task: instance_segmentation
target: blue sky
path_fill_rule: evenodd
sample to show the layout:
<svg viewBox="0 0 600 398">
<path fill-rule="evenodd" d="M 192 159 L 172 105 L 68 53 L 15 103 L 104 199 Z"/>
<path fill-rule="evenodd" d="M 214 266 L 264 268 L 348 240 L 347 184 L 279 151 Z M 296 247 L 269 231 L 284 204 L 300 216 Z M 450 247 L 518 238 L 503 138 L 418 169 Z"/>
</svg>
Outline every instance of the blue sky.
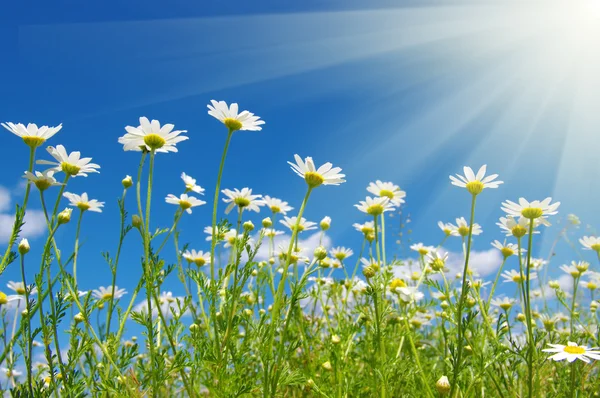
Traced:
<svg viewBox="0 0 600 398">
<path fill-rule="evenodd" d="M 576 236 L 600 222 L 597 210 L 600 118 L 595 107 L 600 80 L 595 74 L 600 46 L 573 49 L 570 31 L 565 31 L 558 43 L 551 23 L 544 25 L 533 17 L 538 3 L 529 2 L 524 14 L 514 2 L 385 2 L 331 1 L 207 2 L 177 2 L 86 3 L 62 2 L 33 9 L 2 5 L 0 35 L 3 57 L 0 121 L 56 125 L 63 122 L 63 130 L 48 143 L 65 145 L 68 151 L 78 150 L 101 165 L 101 174 L 71 181 L 68 190 L 107 202 L 103 214 L 86 214 L 82 232 L 85 244 L 79 266 L 80 286 L 85 289 L 109 284 L 109 272 L 99 253 L 115 250 L 118 216 L 116 201 L 122 192 L 120 181 L 126 174 L 135 175 L 139 155 L 123 152 L 117 141 L 127 125 L 137 125 L 141 115 L 188 130 L 189 140 L 178 145 L 179 153 L 157 155 L 153 221 L 155 227 L 169 227 L 175 208 L 164 203 L 165 195 L 182 191 L 181 172 L 189 173 L 208 191 L 204 199 L 211 203 L 218 164 L 226 134 L 224 127 L 205 112 L 210 99 L 235 102 L 266 120 L 263 131 L 235 133 L 224 173 L 223 188 L 251 187 L 257 193 L 283 198 L 298 209 L 306 186 L 285 164 L 296 153 L 342 167 L 349 181 L 341 186 L 317 188 L 305 213 L 308 220 L 319 221 L 326 214 L 334 219 L 329 235 L 334 245 L 351 246 L 358 253 L 361 237 L 350 224 L 368 220 L 352 206 L 366 196 L 365 186 L 377 179 L 393 181 L 407 191 L 406 213 L 411 213 L 410 240 L 435 245 L 443 238 L 435 223 L 469 215 L 469 195 L 449 183 L 448 175 L 462 171 L 463 164 L 477 168 L 484 163 L 506 183 L 480 195 L 476 218 L 485 231 L 474 243 L 476 251 L 489 250 L 491 240 L 503 238 L 495 224 L 501 214 L 500 201 L 523 196 L 530 200 L 552 196 L 563 203 L 554 222 L 572 212 L 584 221 Z M 2 134 L 1 184 L 5 199 L 0 210 L 5 216 L 21 197 L 20 175 L 27 165 L 27 147 L 5 130 Z M 197 249 L 208 249 L 202 230 L 210 221 L 210 206 L 198 208 L 181 222 L 182 241 Z M 141 244 L 134 234 L 129 235 L 117 283 L 131 291 L 140 274 Z M 549 274 L 559 274 L 558 265 L 580 257 L 562 242 Z M 535 255 L 546 256 L 560 226 L 555 226 L 537 240 Z M 16 263 L 2 277 L 2 281 L 19 280 Z M 74 223 L 58 239 L 71 246 Z M 390 238 L 389 253 L 404 256 Z M 458 240 L 447 245 L 451 251 L 461 250 Z M 256 225 L 267 214 L 251 215 Z M 32 238 L 33 253 L 43 240 Z M 127 208 L 133 212 L 134 204 L 130 195 Z M 30 209 L 40 209 L 36 196 Z"/>
</svg>

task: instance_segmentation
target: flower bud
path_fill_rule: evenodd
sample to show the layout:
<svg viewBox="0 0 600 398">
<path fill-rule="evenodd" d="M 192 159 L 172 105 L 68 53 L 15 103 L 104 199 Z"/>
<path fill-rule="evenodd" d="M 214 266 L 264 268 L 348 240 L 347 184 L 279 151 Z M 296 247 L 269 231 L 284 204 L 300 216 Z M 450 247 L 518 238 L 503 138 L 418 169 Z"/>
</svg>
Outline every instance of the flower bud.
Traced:
<svg viewBox="0 0 600 398">
<path fill-rule="evenodd" d="M 327 251 L 324 246 L 318 246 L 314 251 L 313 256 L 318 260 L 323 260 L 326 256 L 327 258 Z"/>
<path fill-rule="evenodd" d="M 82 313 L 81 312 L 77 313 L 74 317 L 74 319 L 77 323 L 82 322 L 85 320 L 85 319 Z"/>
<path fill-rule="evenodd" d="M 363 268 L 363 275 L 367 278 L 371 278 L 375 276 L 376 272 L 375 268 L 371 266 L 368 266 Z"/>
<path fill-rule="evenodd" d="M 518 321 L 523 322 L 526 320 L 526 316 L 522 313 L 519 313 L 516 318 Z"/>
<path fill-rule="evenodd" d="M 321 229 L 324 231 L 328 230 L 330 227 L 331 222 L 331 218 L 327 216 L 321 220 L 320 225 Z"/>
<path fill-rule="evenodd" d="M 129 188 L 133 185 L 133 181 L 131 176 L 127 175 L 122 181 L 122 186 L 123 184 L 124 189 L 128 189 Z"/>
<path fill-rule="evenodd" d="M 132 218 L 132 223 L 133 227 L 137 228 L 137 229 L 141 228 L 142 224 L 142 219 L 137 215 L 133 215 Z"/>
<path fill-rule="evenodd" d="M 559 289 L 560 287 L 560 285 L 558 281 L 554 280 L 550 281 L 549 284 L 550 288 L 555 289 Z"/>
<path fill-rule="evenodd" d="M 258 271 L 255 269 L 253 269 L 251 273 L 252 276 L 256 277 L 258 275 Z"/>
<path fill-rule="evenodd" d="M 247 316 L 251 316 L 253 313 L 254 312 L 250 309 L 244 309 L 244 314 Z"/>
<path fill-rule="evenodd" d="M 254 225 L 251 221 L 247 221 L 243 223 L 243 227 L 245 231 L 249 232 L 253 230 L 254 230 L 255 226 Z"/>
<path fill-rule="evenodd" d="M 18 250 L 21 255 L 23 255 L 27 254 L 30 250 L 30 246 L 27 239 L 25 238 L 23 238 L 20 242 L 18 246 Z"/>
<path fill-rule="evenodd" d="M 270 217 L 267 217 L 262 220 L 262 226 L 265 228 L 270 228 L 273 224 L 273 223 Z"/>
<path fill-rule="evenodd" d="M 435 385 L 437 390 L 441 395 L 445 395 L 449 394 L 451 390 L 451 386 L 449 380 L 446 376 L 441 376 L 439 380 L 437 381 Z"/>
<path fill-rule="evenodd" d="M 332 335 L 331 338 L 332 343 L 335 344 L 339 344 L 341 341 L 341 339 L 339 335 Z"/>
<path fill-rule="evenodd" d="M 330 362 L 331 361 L 327 361 L 325 362 L 321 365 L 323 369 L 328 370 L 326 371 L 330 371 L 332 370 L 332 366 Z"/>
<path fill-rule="evenodd" d="M 58 214 L 58 223 L 59 225 L 68 223 L 69 222 L 71 218 L 72 210 L 71 208 L 65 208 L 63 211 Z"/>
</svg>

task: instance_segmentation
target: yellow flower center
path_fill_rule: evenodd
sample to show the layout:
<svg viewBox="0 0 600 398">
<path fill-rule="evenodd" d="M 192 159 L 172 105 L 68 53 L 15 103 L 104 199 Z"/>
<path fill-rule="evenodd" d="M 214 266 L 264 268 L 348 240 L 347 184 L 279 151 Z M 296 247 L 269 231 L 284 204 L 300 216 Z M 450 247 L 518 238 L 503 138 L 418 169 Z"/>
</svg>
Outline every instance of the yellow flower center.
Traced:
<svg viewBox="0 0 600 398">
<path fill-rule="evenodd" d="M 112 293 L 111 292 L 107 292 L 102 295 L 102 299 L 110 299 L 112 297 Z"/>
<path fill-rule="evenodd" d="M 511 231 L 514 237 L 515 236 L 516 238 L 520 238 L 527 234 L 527 229 L 524 227 L 520 225 L 516 225 L 518 226 L 513 227 Z"/>
<path fill-rule="evenodd" d="M 580 276 L 582 274 L 577 270 L 572 270 L 571 269 L 570 274 L 573 278 L 576 278 Z"/>
<path fill-rule="evenodd" d="M 406 287 L 406 283 L 401 279 L 399 278 L 395 278 L 391 281 L 390 286 L 390 288 L 393 292 L 396 288 L 405 287 Z"/>
<path fill-rule="evenodd" d="M 394 199 L 394 194 L 392 191 L 388 190 L 382 189 L 379 194 L 380 197 L 387 197 L 390 199 Z"/>
<path fill-rule="evenodd" d="M 424 256 L 424 255 L 428 254 L 429 250 L 425 248 L 419 248 L 418 251 L 419 254 Z"/>
<path fill-rule="evenodd" d="M 523 217 L 530 219 L 535 219 L 540 217 L 543 215 L 543 211 L 541 208 L 537 208 L 529 207 L 530 208 L 526 208 L 522 209 L 521 213 Z"/>
<path fill-rule="evenodd" d="M 85 202 L 79 202 L 78 201 L 77 206 L 80 210 L 85 211 L 89 209 L 90 207 L 89 203 Z"/>
<path fill-rule="evenodd" d="M 26 292 L 25 288 L 23 287 L 17 287 L 15 290 L 16 293 L 20 295 L 24 295 Z"/>
<path fill-rule="evenodd" d="M 166 140 L 164 138 L 157 134 L 149 134 L 144 137 L 144 142 L 151 150 L 155 150 L 160 148 L 164 146 L 166 144 Z"/>
<path fill-rule="evenodd" d="M 595 244 L 591 245 L 591 249 L 595 251 L 600 252 L 600 242 L 599 244 Z"/>
<path fill-rule="evenodd" d="M 448 236 L 451 235 L 452 231 L 452 230 L 448 228 L 444 228 L 443 230 L 444 234 Z"/>
<path fill-rule="evenodd" d="M 234 203 L 237 205 L 241 208 L 246 207 L 250 204 L 250 200 L 244 197 L 238 197 L 234 199 Z"/>
<path fill-rule="evenodd" d="M 38 180 L 34 182 L 35 186 L 40 190 L 38 191 L 44 191 L 49 188 L 52 184 L 52 182 L 48 179 L 43 178 Z"/>
<path fill-rule="evenodd" d="M 466 189 L 473 195 L 477 195 L 482 192 L 483 188 L 484 190 L 484 185 L 481 181 L 477 180 L 476 181 L 472 181 L 467 183 L 466 185 Z"/>
<path fill-rule="evenodd" d="M 384 206 L 380 204 L 374 204 L 372 205 L 367 207 L 367 213 L 374 216 L 377 216 L 383 213 L 384 209 Z"/>
<path fill-rule="evenodd" d="M 73 164 L 66 162 L 62 162 L 61 165 L 61 170 L 66 174 L 72 176 L 74 176 L 78 174 L 81 168 Z"/>
<path fill-rule="evenodd" d="M 297 232 L 301 232 L 304 231 L 305 227 L 304 225 L 300 224 L 296 225 L 292 225 L 292 230 L 297 230 Z"/>
<path fill-rule="evenodd" d="M 180 207 L 184 210 L 186 210 L 192 207 L 192 204 L 188 201 L 184 200 L 180 200 L 179 203 Z"/>
<path fill-rule="evenodd" d="M 200 267 L 204 265 L 205 265 L 206 262 L 204 258 L 200 257 L 198 257 L 193 260 L 196 266 Z"/>
<path fill-rule="evenodd" d="M 467 236 L 469 233 L 469 227 L 467 226 L 462 226 L 458 227 L 458 232 L 462 237 Z"/>
<path fill-rule="evenodd" d="M 193 190 L 194 186 L 193 184 L 186 184 L 186 189 L 188 192 Z"/>
<path fill-rule="evenodd" d="M 422 326 L 422 322 L 420 320 L 416 319 L 411 319 L 410 323 L 413 327 L 418 328 L 420 328 Z"/>
<path fill-rule="evenodd" d="M 346 258 L 346 254 L 343 252 L 339 252 L 335 254 L 335 258 L 339 260 L 340 261 L 342 261 Z"/>
<path fill-rule="evenodd" d="M 443 260 L 439 258 L 436 258 L 436 259 L 432 261 L 430 265 L 432 270 L 435 271 L 439 271 L 444 269 L 445 264 Z"/>
<path fill-rule="evenodd" d="M 374 233 L 374 229 L 370 227 L 363 226 L 361 229 L 361 232 L 366 235 L 369 234 Z"/>
<path fill-rule="evenodd" d="M 324 177 L 320 174 L 316 172 L 313 172 L 309 171 L 304 174 L 305 181 L 306 181 L 309 186 L 309 187 L 314 188 L 320 186 L 324 181 Z"/>
<path fill-rule="evenodd" d="M 223 122 L 231 132 L 239 130 L 243 127 L 242 123 L 238 120 L 233 118 L 224 118 Z"/>
<path fill-rule="evenodd" d="M 571 354 L 583 354 L 585 353 L 585 349 L 583 347 L 575 346 L 565 346 L 563 350 L 568 353 Z"/>
<path fill-rule="evenodd" d="M 512 306 L 512 303 L 505 302 L 505 303 L 500 304 L 500 308 L 501 308 L 505 311 L 509 310 Z"/>
<path fill-rule="evenodd" d="M 504 247 L 500 250 L 504 258 L 510 257 L 510 256 L 514 255 L 514 251 L 510 248 L 508 247 Z"/>
<path fill-rule="evenodd" d="M 521 274 L 517 274 L 513 276 L 512 277 L 513 282 L 519 283 L 523 282 L 524 279 L 525 278 L 520 275 Z"/>
<path fill-rule="evenodd" d="M 281 208 L 277 206 L 273 205 L 275 206 L 271 206 L 270 209 L 273 213 L 279 213 L 281 210 Z"/>
<path fill-rule="evenodd" d="M 8 303 L 8 299 L 6 294 L 2 292 L 0 292 L 0 305 L 3 305 Z"/>
<path fill-rule="evenodd" d="M 35 136 L 24 136 L 22 138 L 26 145 L 30 146 L 32 148 L 36 148 L 43 144 L 46 140 L 46 139 L 41 137 Z"/>
<path fill-rule="evenodd" d="M 598 286 L 595 282 L 589 281 L 591 282 L 588 282 L 586 287 L 590 290 L 594 290 L 598 288 Z"/>
</svg>

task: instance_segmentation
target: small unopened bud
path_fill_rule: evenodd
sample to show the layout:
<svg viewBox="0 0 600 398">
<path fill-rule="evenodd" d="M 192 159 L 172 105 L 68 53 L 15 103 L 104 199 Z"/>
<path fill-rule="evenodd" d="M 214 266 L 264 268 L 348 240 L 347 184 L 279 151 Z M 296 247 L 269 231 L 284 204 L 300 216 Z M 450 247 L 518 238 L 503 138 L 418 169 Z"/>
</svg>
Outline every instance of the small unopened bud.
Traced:
<svg viewBox="0 0 600 398">
<path fill-rule="evenodd" d="M 371 278 L 375 276 L 376 272 L 375 268 L 369 265 L 369 266 L 364 267 L 362 273 L 363 271 L 363 275 L 367 278 Z"/>
<path fill-rule="evenodd" d="M 266 314 L 266 310 L 261 308 L 259 311 L 259 314 L 262 315 Z"/>
<path fill-rule="evenodd" d="M 314 256 L 318 261 L 323 260 L 326 256 L 327 258 L 327 251 L 325 247 L 323 246 L 318 246 L 314 251 Z"/>
<path fill-rule="evenodd" d="M 330 362 L 331 361 L 327 361 L 325 362 L 321 365 L 323 369 L 328 370 L 326 371 L 330 371 L 332 370 L 332 366 Z"/>
<path fill-rule="evenodd" d="M 448 301 L 444 300 L 440 303 L 440 307 L 443 309 L 447 309 L 449 306 L 449 305 Z"/>
<path fill-rule="evenodd" d="M 252 276 L 256 277 L 258 275 L 258 271 L 255 269 L 253 269 L 251 273 Z"/>
<path fill-rule="evenodd" d="M 81 312 L 77 313 L 74 317 L 74 319 L 77 323 L 82 322 L 84 321 L 84 317 L 82 313 Z"/>
<path fill-rule="evenodd" d="M 58 223 L 59 225 L 68 223 L 69 222 L 71 218 L 72 210 L 71 208 L 65 208 L 63 211 L 58 214 Z"/>
<path fill-rule="evenodd" d="M 375 240 L 375 236 L 374 232 L 370 232 L 365 235 L 366 240 L 370 242 L 370 243 L 374 241 Z"/>
<path fill-rule="evenodd" d="M 251 316 L 253 313 L 254 312 L 250 309 L 244 309 L 244 314 L 247 316 Z"/>
<path fill-rule="evenodd" d="M 555 289 L 559 289 L 560 287 L 560 285 L 558 281 L 554 280 L 550 281 L 549 284 L 550 288 Z"/>
<path fill-rule="evenodd" d="M 243 223 L 243 227 L 245 231 L 249 232 L 253 230 L 254 230 L 255 226 L 254 225 L 251 221 L 247 221 Z"/>
<path fill-rule="evenodd" d="M 526 320 L 526 316 L 522 313 L 519 313 L 516 318 L 518 321 L 523 322 Z"/>
<path fill-rule="evenodd" d="M 465 304 L 467 308 L 471 308 L 475 306 L 476 302 L 476 300 L 472 297 L 467 297 L 466 301 L 465 299 Z"/>
<path fill-rule="evenodd" d="M 27 254 L 30 250 L 30 246 L 27 239 L 25 238 L 23 238 L 20 242 L 18 246 L 18 250 L 21 255 L 23 255 Z"/>
<path fill-rule="evenodd" d="M 446 395 L 450 393 L 451 387 L 449 380 L 446 376 L 442 376 L 436 383 L 435 385 L 438 392 L 442 395 Z"/>
<path fill-rule="evenodd" d="M 335 344 L 339 344 L 341 341 L 341 339 L 339 335 L 332 335 L 331 338 L 332 343 Z"/>
<path fill-rule="evenodd" d="M 270 265 L 273 265 L 275 263 L 275 259 L 274 257 L 270 257 L 268 261 Z"/>
<path fill-rule="evenodd" d="M 331 224 L 331 218 L 327 216 L 323 218 L 320 223 L 320 226 L 323 231 L 325 231 L 329 229 Z"/>
<path fill-rule="evenodd" d="M 273 224 L 273 223 L 270 217 L 267 217 L 262 220 L 262 226 L 265 228 L 270 228 Z"/>
<path fill-rule="evenodd" d="M 127 175 L 122 181 L 122 184 L 125 189 L 126 189 L 130 188 L 133 184 L 133 181 L 131 176 Z"/>
</svg>

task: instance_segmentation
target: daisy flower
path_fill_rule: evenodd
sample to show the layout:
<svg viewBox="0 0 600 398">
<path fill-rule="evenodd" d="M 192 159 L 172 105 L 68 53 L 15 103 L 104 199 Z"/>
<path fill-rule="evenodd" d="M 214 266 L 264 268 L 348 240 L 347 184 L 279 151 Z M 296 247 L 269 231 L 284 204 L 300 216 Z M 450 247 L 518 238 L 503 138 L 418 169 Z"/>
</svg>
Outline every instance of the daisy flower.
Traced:
<svg viewBox="0 0 600 398">
<path fill-rule="evenodd" d="M 508 200 L 502 203 L 501 209 L 509 215 L 516 217 L 524 217 L 531 220 L 551 215 L 554 215 L 558 213 L 557 209 L 560 205 L 560 202 L 558 202 L 551 204 L 552 198 L 548 197 L 542 201 L 537 200 L 530 202 L 523 198 L 519 198 L 519 204 Z"/>
<path fill-rule="evenodd" d="M 464 217 L 461 217 L 456 219 L 456 228 L 457 232 L 460 236 L 464 237 L 468 236 L 469 232 L 469 224 Z M 482 233 L 482 229 L 480 225 L 474 222 L 472 230 L 472 235 L 478 235 Z"/>
<path fill-rule="evenodd" d="M 18 282 L 10 281 L 7 283 L 7 287 L 12 290 L 16 292 L 17 295 L 25 295 L 26 291 L 23 282 Z M 29 295 L 33 295 L 37 293 L 37 288 L 35 287 L 31 287 L 30 290 Z"/>
<path fill-rule="evenodd" d="M 358 232 L 362 232 L 365 236 L 369 234 L 374 233 L 374 222 L 372 221 L 368 221 L 363 224 L 358 223 L 354 223 L 353 226 Z"/>
<path fill-rule="evenodd" d="M 207 226 L 204 228 L 204 232 L 209 235 L 204 239 L 207 241 L 211 241 L 212 239 L 213 231 L 212 226 Z M 217 237 L 217 241 L 220 241 L 224 240 L 225 234 L 226 232 L 221 231 L 220 233 L 219 228 L 215 228 L 215 230 Z"/>
<path fill-rule="evenodd" d="M 442 271 L 448 258 L 448 253 L 441 254 L 439 251 L 434 248 L 430 248 L 432 249 L 427 253 L 427 259 L 429 267 L 434 271 Z"/>
<path fill-rule="evenodd" d="M 35 124 L 29 123 L 26 127 L 24 124 L 7 122 L 0 124 L 9 131 L 18 136 L 21 137 L 25 144 L 33 148 L 39 147 L 41 145 L 61 130 L 62 124 L 56 127 L 41 126 L 39 127 Z"/>
<path fill-rule="evenodd" d="M 353 252 L 351 249 L 343 247 L 339 246 L 341 247 L 335 247 L 330 250 L 330 255 L 340 261 L 342 261 L 349 257 L 353 256 Z"/>
<path fill-rule="evenodd" d="M 219 101 L 211 100 L 211 104 L 207 105 L 208 109 L 209 109 L 208 114 L 214 117 L 220 121 L 232 132 L 240 130 L 257 131 L 263 130 L 261 126 L 266 123 L 251 112 L 245 110 L 238 114 L 238 103 L 232 103 L 229 107 L 225 101 Z"/>
<path fill-rule="evenodd" d="M 353 205 L 362 212 L 373 216 L 377 216 L 387 211 L 393 211 L 394 207 L 389 198 L 385 197 L 375 197 L 377 198 L 366 197 L 365 201 L 359 201 L 359 204 Z"/>
<path fill-rule="evenodd" d="M 387 197 L 391 201 L 393 205 L 398 206 L 403 203 L 405 203 L 404 199 L 406 196 L 406 192 L 402 191 L 400 187 L 390 182 L 383 182 L 378 179 L 375 183 L 371 182 L 367 188 L 367 191 L 377 196 L 382 197 Z"/>
<path fill-rule="evenodd" d="M 288 162 L 291 166 L 292 170 L 300 177 L 304 178 L 310 188 L 314 188 L 321 185 L 339 185 L 345 182 L 344 177 L 346 175 L 338 173 L 343 169 L 337 167 L 332 167 L 332 164 L 328 162 L 321 166 L 317 169 L 313 161 L 312 157 L 306 157 L 304 161 L 302 159 L 299 155 L 295 154 L 294 156 L 296 163 Z"/>
<path fill-rule="evenodd" d="M 505 311 L 508 311 L 516 302 L 516 300 L 511 298 L 505 297 L 501 298 L 496 298 L 491 300 L 491 305 L 498 307 Z"/>
<path fill-rule="evenodd" d="M 578 240 L 579 241 L 585 250 L 592 250 L 600 253 L 600 237 L 590 236 L 585 236 Z"/>
<path fill-rule="evenodd" d="M 206 204 L 206 202 L 198 199 L 192 196 L 188 196 L 187 194 L 181 194 L 179 198 L 172 194 L 169 194 L 165 199 L 166 203 L 173 204 L 180 206 L 181 209 L 186 211 L 188 214 L 192 214 L 192 208 Z"/>
<path fill-rule="evenodd" d="M 265 229 L 265 236 L 270 237 L 268 238 L 273 238 L 280 235 L 284 234 L 284 232 L 282 231 L 276 230 L 272 228 L 267 228 L 269 229 Z"/>
<path fill-rule="evenodd" d="M 200 186 L 196 184 L 196 179 L 195 179 L 188 175 L 184 172 L 182 172 L 181 177 L 186 187 L 186 192 L 184 193 L 190 192 L 194 192 L 203 195 L 205 190 L 205 189 Z"/>
<path fill-rule="evenodd" d="M 571 363 L 578 359 L 583 361 L 589 363 L 591 359 L 600 360 L 600 351 L 596 348 L 589 348 L 586 346 L 580 346 L 576 343 L 569 341 L 567 345 L 555 344 L 549 344 L 550 347 L 541 351 L 548 353 L 553 353 L 555 354 L 547 358 L 556 361 L 566 360 Z"/>
<path fill-rule="evenodd" d="M 400 300 L 405 303 L 408 304 L 413 302 L 418 301 L 424 298 L 424 294 L 420 292 L 414 287 L 401 287 L 396 289 L 399 294 Z"/>
<path fill-rule="evenodd" d="M 237 205 L 241 210 L 251 210 L 259 213 L 259 207 L 264 205 L 264 203 L 261 199 L 260 201 L 261 195 L 252 195 L 252 190 L 246 187 L 241 190 L 235 189 L 233 191 L 228 189 L 224 189 L 220 191 L 228 197 L 223 199 L 224 203 L 229 203 L 224 213 L 227 214 Z"/>
<path fill-rule="evenodd" d="M 93 200 L 89 200 L 87 193 L 84 192 L 81 196 L 73 193 L 66 192 L 62 195 L 70 201 L 70 205 L 77 207 L 82 211 L 86 211 L 87 210 L 95 212 L 102 212 L 101 208 L 104 206 L 104 202 L 100 202 L 94 199 Z"/>
<path fill-rule="evenodd" d="M 459 236 L 456 226 L 450 223 L 443 223 L 442 221 L 438 221 L 438 226 L 446 236 Z"/>
<path fill-rule="evenodd" d="M 225 248 L 234 246 L 238 241 L 243 239 L 244 235 L 243 233 L 237 234 L 235 230 L 232 229 L 225 233 L 223 239 L 225 242 L 224 246 Z M 252 243 L 253 245 L 253 239 L 249 238 L 246 243 L 251 245 Z"/>
<path fill-rule="evenodd" d="M 284 220 L 280 220 L 280 222 L 287 227 L 293 232 L 296 227 L 297 222 L 298 224 L 298 232 L 313 230 L 317 228 L 315 222 L 307 221 L 303 216 L 298 223 L 297 217 L 290 217 L 284 216 Z"/>
<path fill-rule="evenodd" d="M 188 132 L 185 130 L 177 130 L 173 131 L 175 125 L 171 124 L 166 124 L 161 127 L 158 120 L 149 121 L 147 117 L 139 117 L 140 126 L 136 127 L 130 126 L 125 127 L 127 134 L 119 138 L 118 142 L 123 145 L 124 151 L 152 151 L 165 153 L 172 152 L 177 152 L 176 144 L 190 138 L 180 134 Z"/>
<path fill-rule="evenodd" d="M 22 177 L 28 180 L 28 183 L 32 183 L 42 192 L 49 188 L 53 186 L 57 186 L 64 185 L 56 181 L 54 177 L 55 170 L 49 169 L 43 172 L 35 171 L 35 174 L 25 170 L 25 175 Z"/>
<path fill-rule="evenodd" d="M 210 252 L 206 252 L 193 250 L 186 250 L 182 255 L 185 260 L 189 263 L 193 263 L 197 266 L 200 267 L 206 264 L 210 264 Z"/>
<path fill-rule="evenodd" d="M 101 286 L 99 288 L 92 291 L 92 296 L 98 300 L 109 299 L 113 297 L 112 290 L 112 286 L 105 287 Z M 114 289 L 114 299 L 119 299 L 123 297 L 128 292 L 124 289 L 120 289 L 115 284 Z"/>
<path fill-rule="evenodd" d="M 511 270 L 510 271 L 506 270 L 501 274 L 502 278 L 503 276 L 504 282 L 512 282 L 520 284 L 521 283 L 525 280 L 526 276 L 525 273 L 522 277 L 519 271 Z M 533 280 L 537 278 L 537 273 L 533 272 L 530 272 L 530 280 Z"/>
<path fill-rule="evenodd" d="M 288 211 L 290 211 L 294 208 L 287 204 L 289 203 L 273 197 L 266 195 L 262 198 L 262 202 L 275 214 L 280 213 L 286 215 Z"/>
<path fill-rule="evenodd" d="M 436 249 L 432 246 L 426 246 L 422 244 L 424 243 L 417 243 L 410 246 L 410 249 L 417 252 L 421 255 L 425 256 L 426 255 L 433 250 L 435 250 Z"/>
<path fill-rule="evenodd" d="M 56 161 L 37 160 L 37 164 L 48 165 L 55 166 L 50 168 L 56 172 L 62 171 L 70 177 L 82 176 L 87 177 L 88 173 L 99 173 L 100 166 L 91 162 L 92 158 L 81 158 L 81 155 L 79 151 L 75 151 L 67 154 L 65 147 L 58 144 L 56 148 L 52 146 L 47 147 L 48 152 Z"/>
<path fill-rule="evenodd" d="M 303 263 L 309 263 L 310 259 L 304 254 L 306 250 L 304 247 L 294 246 L 291 253 L 291 257 L 289 263 L 292 264 L 300 262 Z M 277 253 L 278 257 L 282 260 L 282 263 L 286 259 L 290 243 L 289 241 L 284 241 L 279 244 Z"/>
<path fill-rule="evenodd" d="M 500 217 L 499 222 L 495 224 L 498 225 L 505 234 L 507 236 L 512 236 L 520 238 L 526 235 L 529 231 L 529 225 L 530 221 L 524 217 L 518 217 L 518 219 L 512 216 L 506 217 Z M 534 227 L 535 227 L 540 224 L 536 221 L 534 221 Z M 538 234 L 539 231 L 534 230 L 534 234 Z"/>
<path fill-rule="evenodd" d="M 332 219 L 328 216 L 325 216 L 320 222 L 319 224 L 321 229 L 324 231 L 328 230 L 330 227 Z"/>
<path fill-rule="evenodd" d="M 510 243 L 502 243 L 497 240 L 496 240 L 490 244 L 495 248 L 499 250 L 505 259 L 511 256 L 516 254 L 518 251 L 518 245 Z M 525 252 L 522 248 L 521 253 Z"/>
<path fill-rule="evenodd" d="M 499 176 L 495 174 L 485 177 L 486 169 L 487 165 L 483 165 L 478 171 L 476 175 L 471 168 L 465 166 L 463 169 L 465 175 L 450 176 L 451 184 L 456 186 L 465 188 L 473 195 L 477 195 L 482 192 L 484 188 L 497 188 L 504 181 L 493 181 Z"/>
</svg>

